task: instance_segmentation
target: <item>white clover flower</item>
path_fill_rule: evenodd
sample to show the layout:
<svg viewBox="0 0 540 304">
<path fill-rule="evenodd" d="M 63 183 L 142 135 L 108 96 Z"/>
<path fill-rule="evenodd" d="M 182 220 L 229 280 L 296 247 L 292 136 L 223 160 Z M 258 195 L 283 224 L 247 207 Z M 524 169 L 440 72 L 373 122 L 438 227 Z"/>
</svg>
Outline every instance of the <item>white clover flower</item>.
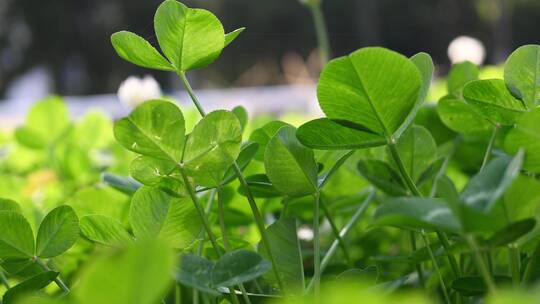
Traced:
<svg viewBox="0 0 540 304">
<path fill-rule="evenodd" d="M 312 229 L 308 227 L 302 226 L 304 227 L 300 227 L 297 232 L 297 235 L 299 239 L 305 241 L 309 241 L 313 240 L 314 236 L 314 233 Z"/>
<path fill-rule="evenodd" d="M 452 63 L 453 64 L 465 61 L 469 61 L 477 65 L 481 65 L 485 61 L 486 52 L 484 46 L 481 41 L 475 38 L 467 36 L 460 36 L 453 39 L 449 45 L 447 53 Z"/>
<path fill-rule="evenodd" d="M 123 105 L 129 108 L 134 108 L 148 100 L 154 99 L 162 97 L 162 92 L 160 86 L 156 80 L 150 75 L 147 75 L 142 78 L 134 76 L 130 76 L 124 81 L 120 85 L 117 94 L 118 98 Z"/>
</svg>

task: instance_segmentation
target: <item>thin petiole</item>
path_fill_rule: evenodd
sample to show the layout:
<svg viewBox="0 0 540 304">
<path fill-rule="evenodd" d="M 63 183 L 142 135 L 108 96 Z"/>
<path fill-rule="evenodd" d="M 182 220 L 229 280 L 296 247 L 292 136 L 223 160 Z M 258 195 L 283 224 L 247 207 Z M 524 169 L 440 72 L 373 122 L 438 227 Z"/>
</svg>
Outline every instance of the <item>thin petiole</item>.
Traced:
<svg viewBox="0 0 540 304">
<path fill-rule="evenodd" d="M 484 169 L 489 161 L 498 132 L 498 131 L 500 128 L 499 126 L 495 126 L 493 129 L 491 137 L 488 143 L 488 146 L 485 153 L 482 164 L 480 170 L 481 172 Z"/>
<path fill-rule="evenodd" d="M 477 243 L 473 236 L 469 235 L 464 236 L 473 252 L 473 257 L 475 261 L 477 268 L 481 275 L 490 293 L 495 294 L 496 292 L 496 286 L 482 257 Z"/>
<path fill-rule="evenodd" d="M 63 291 L 66 294 L 70 292 L 70 290 L 68 287 L 62 280 L 58 275 L 54 280 L 54 281 Z M 46 264 L 46 263 L 37 257 L 34 257 L 34 260 L 37 265 L 39 265 L 42 269 L 46 271 L 50 271 L 51 270 Z"/>
<path fill-rule="evenodd" d="M 216 252 L 217 256 L 222 256 L 215 236 L 211 229 L 210 225 L 205 215 L 204 210 L 199 201 L 194 189 L 185 172 L 184 168 L 180 165 L 179 167 L 182 177 L 192 201 L 196 209 L 203 224 L 203 226 L 213 247 Z"/>
<path fill-rule="evenodd" d="M 348 264 L 352 266 L 352 261 L 349 254 L 347 247 L 343 240 L 339 234 L 339 230 L 333 220 L 329 210 L 326 204 L 325 198 L 324 200 L 322 194 L 319 199 L 320 201 L 320 206 L 323 211 L 324 214 L 330 225 L 333 232 L 334 236 L 339 243 L 341 249 L 345 258 L 346 259 Z"/>
<path fill-rule="evenodd" d="M 0 279 L 3 285 L 8 289 L 10 289 L 10 285 L 8 280 L 4 272 L 5 271 L 0 270 Z"/>
<path fill-rule="evenodd" d="M 444 281 L 443 276 L 441 272 L 436 259 L 430 246 L 430 243 L 428 238 L 425 232 L 422 230 L 420 233 L 421 236 L 427 249 L 432 261 L 433 265 L 434 268 L 437 273 L 441 287 L 445 300 L 446 303 L 449 304 L 451 303 Z"/>
<path fill-rule="evenodd" d="M 252 212 L 263 243 L 272 264 L 273 271 L 276 277 L 279 288 L 283 291 L 285 287 L 277 268 L 277 264 L 270 245 L 266 232 L 263 218 L 255 201 L 254 197 L 244 176 L 236 161 L 234 161 L 233 166 L 234 171 L 242 186 L 246 191 L 246 196 Z M 201 105 L 188 80 L 183 72 L 179 72 L 178 74 L 193 102 L 202 117 L 207 116 Z"/>
<path fill-rule="evenodd" d="M 312 14 L 316 33 L 319 47 L 319 51 L 321 55 L 321 62 L 323 66 L 330 60 L 331 54 L 330 45 L 329 41 L 327 28 L 326 23 L 321 7 L 321 1 L 308 1 L 307 5 L 309 8 Z"/>
<path fill-rule="evenodd" d="M 320 266 L 321 261 L 320 256 L 320 239 L 319 228 L 320 214 L 319 216 L 320 210 L 320 193 L 316 192 L 313 196 L 314 196 L 313 222 L 313 230 L 314 234 L 313 243 L 314 249 L 313 247 L 314 253 L 314 272 L 313 279 L 315 283 L 314 288 L 314 294 L 316 298 L 319 294 L 320 290 L 321 268 Z"/>
<path fill-rule="evenodd" d="M 508 245 L 509 263 L 512 280 L 512 281 L 515 287 L 519 286 L 520 282 L 521 265 L 519 248 L 517 244 L 513 243 Z"/>
<path fill-rule="evenodd" d="M 374 189 L 371 189 L 368 195 L 364 201 L 360 204 L 351 218 L 341 230 L 339 234 L 343 239 L 356 224 L 366 209 L 369 204 L 373 199 L 376 193 Z M 339 246 L 338 240 L 334 240 L 321 262 L 320 270 L 322 274 L 336 252 Z M 308 285 L 306 289 L 308 293 L 313 289 L 315 281 L 313 278 Z"/>
<path fill-rule="evenodd" d="M 418 275 L 419 284 L 423 289 L 425 286 L 425 281 L 422 269 L 422 264 L 420 263 L 415 263 L 416 270 Z M 411 231 L 410 232 L 409 234 L 411 246 L 412 251 L 417 251 L 416 240 L 415 232 Z"/>
</svg>

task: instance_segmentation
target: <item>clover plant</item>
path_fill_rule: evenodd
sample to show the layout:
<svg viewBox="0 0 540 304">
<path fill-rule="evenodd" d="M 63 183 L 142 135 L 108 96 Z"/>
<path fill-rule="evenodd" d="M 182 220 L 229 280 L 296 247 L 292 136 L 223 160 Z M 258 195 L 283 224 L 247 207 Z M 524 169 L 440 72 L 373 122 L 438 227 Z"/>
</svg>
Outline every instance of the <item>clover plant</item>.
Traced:
<svg viewBox="0 0 540 304">
<path fill-rule="evenodd" d="M 176 73 L 189 95 L 200 118 L 193 126 L 184 115 L 191 110 L 170 99 L 149 100 L 136 107 L 130 114 L 114 122 L 96 112 L 71 122 L 64 102 L 57 96 L 38 102 L 29 112 L 26 123 L 5 138 L 0 135 L 0 181 L 0 260 L 0 278 L 4 288 L 2 303 L 343 303 L 347 302 L 462 303 L 535 303 L 540 295 L 540 230 L 537 225 L 540 195 L 540 45 L 521 46 L 506 60 L 502 79 L 480 79 L 479 67 L 467 61 L 453 65 L 446 80 L 448 93 L 438 101 L 426 101 L 435 69 L 430 55 L 421 52 L 411 57 L 380 47 L 366 47 L 326 62 L 317 85 L 317 99 L 324 116 L 294 124 L 278 120 L 249 119 L 244 107 L 207 112 L 189 82 L 187 73 L 210 66 L 245 29 L 241 28 L 226 33 L 220 20 L 208 10 L 191 8 L 175 0 L 166 0 L 158 6 L 154 20 L 157 46 L 129 31 L 114 32 L 110 40 L 119 57 L 140 67 Z M 303 1 L 313 13 L 324 63 L 330 58 L 330 51 L 319 1 Z"/>
</svg>

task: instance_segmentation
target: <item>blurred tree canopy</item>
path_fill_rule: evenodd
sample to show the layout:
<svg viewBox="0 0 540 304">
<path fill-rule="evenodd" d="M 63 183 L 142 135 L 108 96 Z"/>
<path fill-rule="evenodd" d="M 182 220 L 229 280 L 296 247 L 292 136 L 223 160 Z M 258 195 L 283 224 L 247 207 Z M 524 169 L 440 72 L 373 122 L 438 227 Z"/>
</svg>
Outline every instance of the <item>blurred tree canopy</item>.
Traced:
<svg viewBox="0 0 540 304">
<path fill-rule="evenodd" d="M 0 0 L 0 98 L 4 94 L 7 87 L 16 77 L 38 65 L 45 66 L 51 73 L 55 92 L 62 94 L 91 94 L 115 91 L 120 81 L 129 75 L 150 73 L 124 62 L 116 56 L 109 42 L 110 33 L 124 29 L 135 32 L 155 42 L 152 23 L 154 12 L 161 0 Z M 459 35 L 471 35 L 483 41 L 488 51 L 488 63 L 496 63 L 518 45 L 540 42 L 540 32 L 536 30 L 540 24 L 540 0 L 324 0 L 323 7 L 328 25 L 334 55 L 339 56 L 368 45 L 381 45 L 409 55 L 422 51 L 430 52 L 438 64 L 447 64 L 446 49 L 450 40 Z M 221 18 L 228 32 L 243 25 L 248 29 L 222 56 L 210 69 L 199 72 L 214 85 L 267 85 L 283 83 L 283 59 L 286 54 L 293 52 L 306 59 L 317 45 L 310 13 L 296 0 L 185 0 L 186 5 L 209 9 Z M 168 87 L 174 86 L 175 80 L 165 73 L 155 72 L 155 76 Z"/>
</svg>

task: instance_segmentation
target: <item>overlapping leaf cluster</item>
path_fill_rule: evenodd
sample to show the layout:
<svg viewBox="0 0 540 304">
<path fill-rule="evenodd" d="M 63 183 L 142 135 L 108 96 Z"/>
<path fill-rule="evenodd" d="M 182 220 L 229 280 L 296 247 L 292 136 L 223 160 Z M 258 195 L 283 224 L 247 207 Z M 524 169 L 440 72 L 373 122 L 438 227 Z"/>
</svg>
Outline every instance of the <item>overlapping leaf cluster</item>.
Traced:
<svg viewBox="0 0 540 304">
<path fill-rule="evenodd" d="M 101 152 L 114 150 L 124 169 L 109 165 L 87 171 L 89 187 L 72 181 L 73 196 L 52 208 L 20 205 L 9 199 L 0 199 L 0 256 L 5 303 L 176 303 L 204 301 L 311 303 L 313 295 L 325 303 L 392 301 L 428 302 L 431 297 L 451 304 L 518 299 L 534 301 L 540 278 L 540 231 L 536 224 L 540 199 L 540 109 L 540 45 L 526 45 L 513 52 L 505 64 L 502 79 L 479 79 L 479 68 L 468 62 L 454 64 L 447 78 L 448 94 L 435 103 L 425 102 L 435 69 L 429 55 L 421 52 L 409 58 L 388 49 L 370 46 L 331 61 L 323 68 L 317 87 L 317 98 L 325 117 L 293 125 L 279 120 L 248 120 L 244 108 L 207 112 L 190 85 L 186 73 L 210 65 L 243 29 L 226 34 L 220 21 L 209 11 L 190 8 L 174 0 L 166 0 L 157 8 L 154 24 L 159 50 L 134 33 L 123 31 L 112 35 L 112 45 L 123 59 L 143 67 L 177 73 L 202 118 L 193 126 L 185 124 L 185 110 L 172 100 L 148 100 L 114 123 L 113 136 L 123 149 L 108 144 L 98 145 Z M 27 124 L 15 132 L 17 144 L 43 153 L 60 166 L 48 168 L 56 173 L 71 172 L 77 176 L 76 163 L 93 164 L 87 150 L 95 150 L 91 129 L 70 125 L 62 102 L 54 98 L 38 104 L 30 113 Z M 23 297 L 46 287 L 49 293 L 70 293 L 61 297 Z M 411 286 L 420 292 L 403 299 L 396 294 Z M 79 271 L 78 266 L 102 251 L 107 251 Z M 517 295 L 500 291 L 512 287 L 528 290 Z M 104 171 L 103 184 L 95 184 L 95 172 Z M 45 216 L 30 217 L 29 211 L 47 211 Z M 54 280 L 60 289 L 47 287 Z"/>
</svg>

